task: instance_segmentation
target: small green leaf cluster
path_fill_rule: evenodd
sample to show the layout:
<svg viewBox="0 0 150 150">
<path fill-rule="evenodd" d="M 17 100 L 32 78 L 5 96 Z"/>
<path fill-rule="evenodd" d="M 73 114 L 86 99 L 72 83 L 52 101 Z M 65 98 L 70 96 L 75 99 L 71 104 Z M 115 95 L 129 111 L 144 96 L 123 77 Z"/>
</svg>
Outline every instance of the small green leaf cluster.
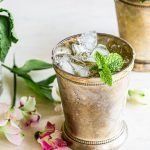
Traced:
<svg viewBox="0 0 150 150">
<path fill-rule="evenodd" d="M 122 56 L 116 53 L 111 53 L 107 56 L 104 56 L 98 52 L 95 53 L 95 58 L 97 66 L 97 70 L 99 73 L 101 80 L 105 83 L 110 86 L 112 86 L 113 82 L 112 78 L 112 74 L 117 73 L 115 72 L 121 71 L 119 70 L 123 67 L 124 63 Z"/>
<path fill-rule="evenodd" d="M 33 60 L 28 60 L 22 67 L 18 67 L 16 66 L 11 68 L 3 64 L 2 66 L 9 70 L 10 71 L 14 74 L 15 74 L 20 77 L 26 82 L 27 86 L 31 89 L 37 94 L 42 97 L 48 99 L 52 102 L 56 102 L 53 100 L 52 93 L 52 88 L 53 86 L 51 85 L 55 79 L 56 77 L 56 75 L 53 75 L 49 77 L 48 78 L 38 82 L 34 81 L 29 74 L 32 71 L 38 70 L 49 69 L 53 67 L 53 65 L 43 61 L 35 59 L 31 59 Z"/>
<path fill-rule="evenodd" d="M 144 97 L 145 95 L 143 91 L 137 90 L 129 90 L 128 93 L 129 96 L 137 96 L 137 95 L 141 97 Z"/>
</svg>

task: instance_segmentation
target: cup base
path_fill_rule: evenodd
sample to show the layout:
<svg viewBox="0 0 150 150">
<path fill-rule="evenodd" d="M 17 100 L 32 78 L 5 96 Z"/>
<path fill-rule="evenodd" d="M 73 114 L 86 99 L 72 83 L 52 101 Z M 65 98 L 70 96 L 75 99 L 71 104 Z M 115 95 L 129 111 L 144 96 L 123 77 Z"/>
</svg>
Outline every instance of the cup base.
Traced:
<svg viewBox="0 0 150 150">
<path fill-rule="evenodd" d="M 65 128 L 65 125 L 63 125 L 62 130 L 63 133 L 62 136 L 65 141 L 67 141 L 69 147 L 73 150 L 119 150 L 119 149 L 123 144 L 127 138 L 128 135 L 127 126 L 125 122 L 123 122 L 123 127 L 120 133 L 116 136 L 110 139 L 101 141 L 87 141 L 82 139 L 82 140 L 75 137 L 72 137 L 74 136 L 68 134 Z"/>
</svg>

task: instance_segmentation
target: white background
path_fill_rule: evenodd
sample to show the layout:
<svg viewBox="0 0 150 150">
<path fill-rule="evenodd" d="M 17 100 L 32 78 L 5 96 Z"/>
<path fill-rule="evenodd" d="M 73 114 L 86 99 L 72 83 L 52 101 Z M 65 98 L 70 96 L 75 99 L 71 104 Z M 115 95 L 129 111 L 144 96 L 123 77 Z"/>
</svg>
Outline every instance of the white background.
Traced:
<svg viewBox="0 0 150 150">
<path fill-rule="evenodd" d="M 6 60 L 6 64 L 12 64 L 12 54 L 15 53 L 17 62 L 17 64 L 23 64 L 26 59 L 33 58 L 38 58 L 42 59 L 46 61 L 51 61 L 51 51 L 54 46 L 61 40 L 66 37 L 71 35 L 92 30 L 103 33 L 108 33 L 118 35 L 118 30 L 114 2 L 113 0 L 5 0 L 0 5 L 10 10 L 14 14 L 17 36 L 18 34 L 19 41 L 16 46 L 14 44 Z M 147 106 L 135 106 L 128 104 L 127 109 L 125 116 L 129 129 L 129 137 L 123 149 L 130 150 L 150 150 L 150 108 Z M 39 145 L 34 141 L 32 135 L 28 134 L 34 132 L 26 131 L 26 137 L 24 143 L 19 147 L 14 146 L 10 144 L 4 139 L 0 140 L 0 149 L 6 150 L 11 149 L 21 150 L 28 149 L 32 150 L 36 149 L 40 149 Z M 130 86 L 134 88 L 150 88 L 150 74 L 146 73 L 131 73 L 131 81 Z M 64 116 L 58 114 L 54 114 L 50 105 L 47 106 L 43 103 L 39 103 L 40 108 L 40 112 L 45 115 L 41 124 L 49 120 L 56 123 L 60 127 Z M 4 70 L 4 92 L 2 96 L 1 101 L 10 101 L 10 95 L 9 91 L 11 86 L 11 81 L 12 77 L 10 73 Z M 30 92 L 23 86 L 23 82 L 19 81 L 18 96 L 27 94 Z M 44 77 L 47 74 L 40 74 Z"/>
</svg>

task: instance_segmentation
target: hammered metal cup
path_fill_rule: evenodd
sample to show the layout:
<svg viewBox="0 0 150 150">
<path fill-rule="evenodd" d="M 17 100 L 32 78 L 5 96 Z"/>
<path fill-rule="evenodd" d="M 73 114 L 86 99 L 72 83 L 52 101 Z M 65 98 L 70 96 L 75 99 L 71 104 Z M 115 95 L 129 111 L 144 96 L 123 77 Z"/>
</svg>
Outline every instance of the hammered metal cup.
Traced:
<svg viewBox="0 0 150 150">
<path fill-rule="evenodd" d="M 149 1 L 142 3 L 138 1 L 140 0 L 115 0 L 117 16 L 118 18 L 118 23 L 119 27 L 120 37 L 128 41 L 133 47 L 135 49 L 136 55 L 135 65 L 134 70 L 139 71 L 150 71 L 150 1 Z"/>
<path fill-rule="evenodd" d="M 116 52 L 121 54 L 127 63 L 121 71 L 113 75 L 113 86 L 109 86 L 105 84 L 98 78 L 90 77 L 92 78 L 81 77 L 75 76 L 64 71 L 59 68 L 58 66 L 54 65 L 54 68 L 56 72 L 59 87 L 63 106 L 65 118 L 65 122 L 62 128 L 63 133 L 63 137 L 70 145 L 73 150 L 111 150 L 118 149 L 123 143 L 127 137 L 127 127 L 125 123 L 122 119 L 122 113 L 125 107 L 126 103 L 126 97 L 128 89 L 128 73 L 132 70 L 134 62 L 134 53 L 131 47 L 123 40 L 114 36 L 106 34 L 98 34 L 99 43 L 106 45 L 111 52 Z M 75 35 L 64 40 L 60 42 L 57 46 L 65 44 L 70 45 L 74 42 L 79 35 Z M 55 48 L 52 53 L 55 54 Z"/>
</svg>

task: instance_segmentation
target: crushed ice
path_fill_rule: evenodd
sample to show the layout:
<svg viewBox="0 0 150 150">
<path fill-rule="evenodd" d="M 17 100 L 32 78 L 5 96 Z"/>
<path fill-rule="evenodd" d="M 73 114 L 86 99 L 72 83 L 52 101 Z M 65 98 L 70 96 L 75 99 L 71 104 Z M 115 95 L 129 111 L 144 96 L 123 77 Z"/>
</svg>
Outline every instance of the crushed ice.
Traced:
<svg viewBox="0 0 150 150">
<path fill-rule="evenodd" d="M 98 43 L 97 33 L 94 31 L 89 31 L 91 32 L 84 33 L 78 38 L 76 43 L 72 44 L 72 48 L 71 49 L 63 46 L 60 46 L 56 48 L 54 56 L 54 63 L 55 63 L 63 70 L 69 73 L 83 77 L 88 77 L 90 73 L 89 67 L 86 66 L 84 62 L 95 62 L 94 58 L 94 54 L 98 51 L 100 53 L 105 56 L 109 55 L 109 52 L 106 46 Z"/>
</svg>

